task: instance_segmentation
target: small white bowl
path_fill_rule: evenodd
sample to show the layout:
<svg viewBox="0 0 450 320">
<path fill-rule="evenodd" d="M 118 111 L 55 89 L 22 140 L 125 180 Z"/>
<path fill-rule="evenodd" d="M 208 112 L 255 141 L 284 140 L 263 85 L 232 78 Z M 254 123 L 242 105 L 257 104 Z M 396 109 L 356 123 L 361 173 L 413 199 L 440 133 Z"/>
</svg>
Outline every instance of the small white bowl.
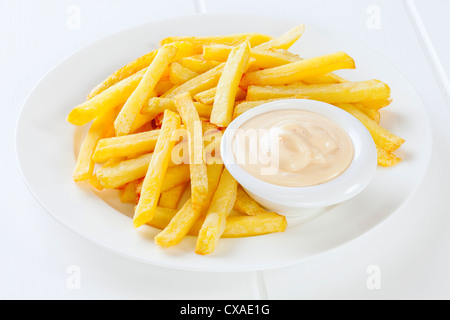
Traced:
<svg viewBox="0 0 450 320">
<path fill-rule="evenodd" d="M 321 210 L 311 210 L 322 208 L 343 202 L 359 194 L 371 181 L 377 168 L 377 154 L 374 142 L 370 134 L 363 124 L 353 116 L 340 108 L 326 103 L 313 100 L 301 99 L 286 99 L 267 103 L 249 110 L 232 121 L 225 131 L 221 143 L 221 155 L 225 166 L 231 174 L 253 198 L 268 210 L 282 214 L 288 217 L 307 218 Z M 349 166 L 342 174 L 327 182 L 313 186 L 301 187 L 287 187 L 271 184 L 255 177 L 249 173 L 237 162 L 232 150 L 233 137 L 237 130 L 248 120 L 258 115 L 277 110 L 294 110 L 292 109 L 314 112 L 330 119 L 342 127 L 347 133 L 353 144 L 354 156 Z"/>
</svg>

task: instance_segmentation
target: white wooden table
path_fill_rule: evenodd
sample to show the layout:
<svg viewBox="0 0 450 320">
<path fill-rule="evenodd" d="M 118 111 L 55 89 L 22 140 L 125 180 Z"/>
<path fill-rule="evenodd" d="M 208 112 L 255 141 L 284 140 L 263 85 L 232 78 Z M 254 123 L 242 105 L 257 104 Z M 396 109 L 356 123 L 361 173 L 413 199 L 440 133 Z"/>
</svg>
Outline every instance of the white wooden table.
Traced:
<svg viewBox="0 0 450 320">
<path fill-rule="evenodd" d="M 448 40 L 450 2 L 445 0 L 409 0 L 399 1 L 377 0 L 276 0 L 163 0 L 1 0 L 0 5 L 0 87 L 2 100 L 0 112 L 1 179 L 0 190 L 0 250 L 2 257 L 0 268 L 0 299 L 265 299 L 450 299 L 450 167 L 447 163 L 450 159 L 450 46 Z M 58 223 L 42 209 L 27 189 L 20 174 L 15 155 L 14 138 L 16 120 L 21 106 L 30 90 L 50 68 L 72 52 L 117 31 L 153 20 L 182 15 L 220 12 L 225 13 L 246 13 L 288 17 L 302 22 L 317 24 L 343 32 L 376 50 L 399 69 L 412 83 L 426 103 L 433 126 L 434 146 L 430 169 L 419 190 L 405 206 L 379 227 L 356 241 L 314 259 L 285 268 L 261 272 L 231 273 L 202 273 L 170 270 L 134 262 L 115 255 L 83 239 Z M 71 286 L 71 271 L 80 270 L 80 286 Z M 370 278 L 374 270 L 380 274 L 379 288 L 370 286 Z"/>
</svg>

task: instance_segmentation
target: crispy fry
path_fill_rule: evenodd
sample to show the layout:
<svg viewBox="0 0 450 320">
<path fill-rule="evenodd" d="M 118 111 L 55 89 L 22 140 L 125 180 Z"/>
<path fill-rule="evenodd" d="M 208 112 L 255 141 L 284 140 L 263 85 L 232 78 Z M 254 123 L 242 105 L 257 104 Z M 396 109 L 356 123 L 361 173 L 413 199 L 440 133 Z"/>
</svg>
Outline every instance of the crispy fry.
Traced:
<svg viewBox="0 0 450 320">
<path fill-rule="evenodd" d="M 190 95 L 187 92 L 173 98 L 178 111 L 186 127 L 188 134 L 188 144 L 190 164 L 191 182 L 191 197 L 193 210 L 200 211 L 207 194 L 208 187 L 207 170 L 205 160 L 202 129 L 200 119 Z"/>
<path fill-rule="evenodd" d="M 295 27 L 288 31 L 284 34 L 277 38 L 268 41 L 253 47 L 257 50 L 261 51 L 275 49 L 288 49 L 303 35 L 305 28 L 303 24 Z"/>
<path fill-rule="evenodd" d="M 216 67 L 182 84 L 183 85 L 176 86 L 161 96 L 161 97 L 166 98 L 173 98 L 177 95 L 181 94 L 185 92 L 189 92 L 192 96 L 198 93 L 209 89 L 217 85 L 225 64 L 221 63 Z"/>
<path fill-rule="evenodd" d="M 176 61 L 184 67 L 198 74 L 201 74 L 206 72 L 218 66 L 221 62 L 217 61 L 205 60 L 203 56 L 204 55 L 198 55 L 194 56 L 188 57 Z"/>
<path fill-rule="evenodd" d="M 236 201 L 234 205 L 234 209 L 239 212 L 248 215 L 255 215 L 267 212 L 264 208 L 259 205 L 254 199 L 250 197 L 244 189 L 239 185 L 237 190 L 237 194 Z"/>
<path fill-rule="evenodd" d="M 142 78 L 146 70 L 144 69 L 110 87 L 94 97 L 72 109 L 67 118 L 67 121 L 75 125 L 81 126 L 88 123 L 100 115 L 109 111 L 125 103 L 138 85 Z"/>
<path fill-rule="evenodd" d="M 164 228 L 164 230 L 155 237 L 155 243 L 163 247 L 167 247 L 175 245 L 179 243 L 189 231 L 198 219 L 203 211 L 208 208 L 219 183 L 219 182 L 223 168 L 222 164 L 207 165 L 208 187 L 208 193 L 204 203 L 204 207 L 202 211 L 197 211 L 193 209 L 191 199 L 189 199 Z"/>
<path fill-rule="evenodd" d="M 298 98 L 303 98 L 322 101 L 329 103 L 357 103 L 374 100 L 385 100 L 390 98 L 390 88 L 384 83 L 378 80 L 369 80 L 367 81 L 351 82 L 335 84 L 313 85 L 294 84 L 283 86 L 249 86 L 247 93 L 247 100 L 262 100 L 278 98 L 289 96 L 298 95 Z"/>
<path fill-rule="evenodd" d="M 155 96 L 160 96 L 167 92 L 167 91 L 171 89 L 176 85 L 169 79 L 161 79 L 156 85 L 154 89 L 155 93 L 154 97 Z"/>
<path fill-rule="evenodd" d="M 164 114 L 164 120 L 162 125 L 160 134 L 158 138 L 152 158 L 149 165 L 148 170 L 145 176 L 139 201 L 135 211 L 135 215 L 133 221 L 135 228 L 141 226 L 151 220 L 154 214 L 160 194 L 166 172 L 169 165 L 172 149 L 175 143 L 172 139 L 172 132 L 180 127 L 180 117 L 176 114 L 170 111 L 166 110 Z"/>
<path fill-rule="evenodd" d="M 99 181 L 96 174 L 93 174 L 88 180 L 91 186 L 92 186 L 99 191 L 102 191 L 104 188 Z"/>
<path fill-rule="evenodd" d="M 214 103 L 217 87 L 215 87 L 208 90 L 199 93 L 194 96 L 195 100 L 196 100 L 201 103 L 208 105 L 212 105 Z M 238 101 L 244 100 L 246 96 L 246 91 L 239 87 L 237 89 L 235 100 Z"/>
<path fill-rule="evenodd" d="M 234 105 L 238 86 L 250 57 L 250 46 L 249 42 L 244 42 L 231 51 L 222 73 L 222 74 L 218 83 L 212 111 L 211 113 L 210 122 L 220 127 L 227 127 L 232 120 Z"/>
<path fill-rule="evenodd" d="M 352 104 L 337 104 L 338 107 L 348 112 L 357 118 L 368 130 L 372 136 L 376 144 L 385 149 L 388 153 L 392 152 L 396 150 L 403 144 L 405 140 L 393 134 L 386 129 L 381 126 L 376 122 L 370 118 L 356 106 Z"/>
<path fill-rule="evenodd" d="M 177 209 L 182 196 L 188 184 L 189 183 L 184 183 L 166 191 L 162 192 L 159 201 L 158 206 L 167 208 L 176 209 Z"/>
<path fill-rule="evenodd" d="M 180 185 L 186 183 L 190 181 L 190 174 L 189 165 L 185 164 L 181 164 L 183 165 L 178 165 L 169 167 L 166 173 L 161 189 L 161 193 L 165 192 L 179 186 Z M 142 189 L 143 179 L 136 187 L 135 192 L 139 197 Z M 144 174 L 142 177 L 146 176 Z"/>
<path fill-rule="evenodd" d="M 147 104 L 145 104 L 140 113 L 146 114 L 153 119 L 159 114 L 163 113 L 167 109 L 175 112 L 177 111 L 175 105 L 174 100 L 170 98 L 164 98 L 156 97 L 150 99 Z M 205 118 L 209 118 L 211 113 L 212 107 L 211 105 L 207 105 L 199 102 L 194 102 L 194 105 L 200 117 Z"/>
<path fill-rule="evenodd" d="M 211 253 L 216 248 L 217 242 L 225 230 L 226 220 L 236 200 L 237 187 L 237 183 L 225 167 L 222 173 L 216 192 L 215 192 L 205 219 L 199 232 L 195 252 L 203 255 Z"/>
<path fill-rule="evenodd" d="M 73 178 L 75 182 L 87 180 L 91 178 L 94 168 L 94 161 L 92 160 L 92 156 L 99 140 L 104 137 L 107 133 L 117 114 L 117 110 L 112 110 L 98 117 L 92 124 L 87 134 L 82 143 L 77 160 L 73 174 Z"/>
<path fill-rule="evenodd" d="M 296 96 L 294 96 L 288 97 L 290 96 L 276 99 L 261 100 L 249 101 L 244 101 L 236 103 L 233 114 L 233 119 L 237 118 L 240 115 L 253 108 L 258 106 L 269 102 L 274 101 L 285 99 L 296 99 Z"/>
<path fill-rule="evenodd" d="M 387 151 L 378 145 L 376 145 L 377 151 L 377 160 L 378 164 L 384 167 L 391 167 L 396 165 L 403 160 L 392 153 L 387 152 Z"/>
<path fill-rule="evenodd" d="M 139 180 L 135 180 L 126 184 L 120 191 L 120 199 L 122 203 L 136 203 L 135 187 L 139 182 Z"/>
<path fill-rule="evenodd" d="M 106 138 L 99 140 L 92 158 L 95 163 L 102 163 L 109 159 L 125 157 L 132 158 L 141 154 L 153 152 L 160 132 L 161 130 L 157 129 L 151 131 L 117 137 Z"/>
<path fill-rule="evenodd" d="M 174 84 L 179 85 L 184 83 L 193 78 L 194 78 L 199 75 L 198 73 L 191 70 L 185 67 L 179 63 L 177 62 L 172 62 L 169 67 L 170 73 L 170 81 Z"/>
<path fill-rule="evenodd" d="M 160 48 L 154 59 L 146 71 L 141 81 L 134 92 L 131 95 L 121 110 L 115 121 L 116 135 L 124 135 L 129 133 L 136 116 L 140 111 L 142 107 L 150 98 L 156 85 L 161 78 L 163 71 L 174 58 L 178 50 L 176 46 L 165 46 Z"/>
<path fill-rule="evenodd" d="M 338 52 L 331 54 L 306 59 L 276 67 L 247 73 L 243 78 L 243 82 L 248 85 L 279 85 L 290 84 L 298 82 L 312 76 L 321 75 L 340 69 L 355 69 L 355 63 L 353 59 L 344 52 Z"/>
</svg>

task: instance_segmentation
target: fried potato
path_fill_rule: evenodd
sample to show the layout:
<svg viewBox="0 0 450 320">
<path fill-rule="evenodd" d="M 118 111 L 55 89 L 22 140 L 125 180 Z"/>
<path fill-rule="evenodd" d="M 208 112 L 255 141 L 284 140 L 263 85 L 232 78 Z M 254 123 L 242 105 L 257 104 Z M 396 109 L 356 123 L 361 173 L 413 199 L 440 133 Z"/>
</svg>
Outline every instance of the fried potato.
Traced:
<svg viewBox="0 0 450 320">
<path fill-rule="evenodd" d="M 296 99 L 296 96 L 287 96 L 289 97 L 285 97 L 276 99 L 261 100 L 249 101 L 244 101 L 236 103 L 233 114 L 233 119 L 237 118 L 240 115 L 253 108 L 258 106 L 269 102 L 274 101 L 285 99 Z"/>
<path fill-rule="evenodd" d="M 182 164 L 180 165 L 172 166 L 168 168 L 161 188 L 161 193 L 163 193 L 190 181 L 190 172 L 188 164 Z M 139 197 L 142 189 L 143 179 L 136 187 L 135 192 Z M 145 175 L 145 172 L 142 177 L 142 179 Z"/>
<path fill-rule="evenodd" d="M 136 228 L 143 225 L 152 219 L 158 202 L 165 175 L 171 158 L 171 152 L 175 142 L 172 138 L 172 132 L 179 128 L 181 120 L 178 115 L 168 110 L 166 110 L 164 114 L 164 118 L 160 134 L 157 141 L 153 155 L 143 182 L 141 193 L 135 212 L 133 223 Z"/>
<path fill-rule="evenodd" d="M 378 145 L 388 152 L 392 152 L 396 150 L 403 144 L 405 140 L 395 135 L 386 129 L 381 126 L 375 121 L 370 118 L 356 106 L 351 104 L 337 104 L 338 107 L 348 112 L 354 116 L 367 128 L 375 142 Z"/>
<path fill-rule="evenodd" d="M 250 42 L 244 42 L 231 51 L 220 78 L 217 87 L 210 119 L 210 122 L 220 127 L 227 127 L 232 120 L 234 106 L 237 90 L 243 74 L 250 58 Z"/>
<path fill-rule="evenodd" d="M 217 189 L 212 199 L 211 204 L 207 212 L 206 217 L 199 232 L 195 250 L 196 253 L 204 255 L 213 252 L 217 245 L 219 239 L 225 230 L 226 220 L 233 207 L 236 200 L 237 188 L 237 183 L 225 167 L 222 173 Z"/>
<path fill-rule="evenodd" d="M 147 104 L 145 104 L 141 111 L 142 114 L 146 114 L 150 118 L 154 119 L 157 115 L 163 113 L 167 109 L 175 112 L 177 111 L 175 105 L 173 98 L 164 98 L 156 97 L 150 99 Z M 208 105 L 198 102 L 194 102 L 194 105 L 200 117 L 205 118 L 210 118 L 211 111 L 212 109 L 212 105 Z"/>
<path fill-rule="evenodd" d="M 247 93 L 247 100 L 264 100 L 296 95 L 301 98 L 316 100 L 334 104 L 335 103 L 359 103 L 374 100 L 387 100 L 390 96 L 390 88 L 384 83 L 378 80 L 370 80 L 366 81 L 350 82 L 345 83 L 317 85 L 294 84 L 282 86 L 249 86 Z"/>
<path fill-rule="evenodd" d="M 136 203 L 136 198 L 135 191 L 136 185 L 140 182 L 139 180 L 135 180 L 126 184 L 120 191 L 120 199 L 122 203 Z"/>
<path fill-rule="evenodd" d="M 88 132 L 81 145 L 77 160 L 73 174 L 73 178 L 75 182 L 87 180 L 91 178 L 94 168 L 95 163 L 92 159 L 92 156 L 97 145 L 99 140 L 104 137 L 107 133 L 117 114 L 117 110 L 112 110 L 98 117 L 92 124 Z"/>
<path fill-rule="evenodd" d="M 170 81 L 174 84 L 179 85 L 184 83 L 193 78 L 194 78 L 199 75 L 198 73 L 191 70 L 185 67 L 179 63 L 177 62 L 172 62 L 169 67 L 170 73 Z"/>
<path fill-rule="evenodd" d="M 277 67 L 246 73 L 243 79 L 243 82 L 248 85 L 279 85 L 290 84 L 298 82 L 312 76 L 321 75 L 340 69 L 355 69 L 355 63 L 353 59 L 344 52 L 338 52 L 331 54 L 325 55 L 297 61 Z"/>
<path fill-rule="evenodd" d="M 178 244 L 191 229 L 200 216 L 209 206 L 216 190 L 223 170 L 223 165 L 219 164 L 207 165 L 208 188 L 208 192 L 202 211 L 197 211 L 193 209 L 192 202 L 190 198 L 169 222 L 168 220 L 167 226 L 164 226 L 164 230 L 155 237 L 155 243 L 163 247 L 169 247 Z"/>
<path fill-rule="evenodd" d="M 215 87 L 208 90 L 199 93 L 194 96 L 194 99 L 201 103 L 208 105 L 212 105 L 214 103 L 217 87 Z M 239 87 L 237 89 L 235 100 L 238 101 L 244 100 L 246 96 L 246 91 Z"/>
<path fill-rule="evenodd" d="M 205 160 L 202 127 L 200 119 L 190 95 L 187 91 L 186 93 L 176 96 L 174 100 L 177 109 L 186 127 L 188 135 L 188 145 L 190 165 L 191 183 L 191 197 L 193 210 L 200 211 L 202 207 L 208 191 L 208 187 L 207 170 Z"/>
<path fill-rule="evenodd" d="M 195 55 L 197 56 L 186 57 L 177 61 L 179 64 L 193 72 L 196 72 L 197 74 L 201 74 L 206 72 L 218 66 L 221 62 L 217 61 L 207 60 L 204 59 L 203 55 Z"/>
<path fill-rule="evenodd" d="M 95 163 L 102 163 L 109 159 L 125 157 L 132 158 L 145 153 L 153 152 L 161 130 L 157 129 L 151 131 L 117 137 L 106 138 L 99 140 L 92 158 Z"/>
<path fill-rule="evenodd" d="M 88 123 L 100 115 L 124 104 L 139 84 L 143 76 L 147 69 L 144 69 L 123 80 L 108 88 L 92 98 L 72 109 L 67 118 L 67 121 L 74 125 L 81 126 Z"/>
<path fill-rule="evenodd" d="M 101 191 L 104 189 L 104 188 L 99 181 L 96 174 L 93 174 L 89 179 L 89 184 L 95 188 L 96 190 Z"/>
<path fill-rule="evenodd" d="M 305 26 L 303 24 L 294 27 L 279 37 L 270 40 L 256 46 L 252 46 L 255 50 L 262 51 L 267 51 L 273 49 L 289 49 L 297 40 L 301 38 L 305 30 Z"/>
<path fill-rule="evenodd" d="M 216 86 L 218 82 L 224 67 L 226 63 L 221 63 L 216 67 L 182 84 L 183 85 L 176 86 L 161 96 L 161 97 L 166 98 L 173 98 L 177 95 L 181 94 L 185 92 L 189 92 L 192 96 L 198 93 L 209 89 Z"/>
<path fill-rule="evenodd" d="M 250 215 L 254 215 L 264 213 L 268 212 L 267 211 L 257 203 L 254 199 L 250 197 L 244 189 L 239 185 L 237 189 L 237 194 L 236 201 L 234 205 L 234 210 L 235 210 L 243 214 Z"/>
<path fill-rule="evenodd" d="M 141 81 L 124 105 L 115 121 L 116 135 L 124 135 L 129 133 L 136 116 L 140 111 L 142 107 L 150 98 L 156 85 L 161 78 L 163 71 L 171 62 L 174 58 L 178 50 L 177 46 L 165 46 L 160 48 L 154 59 L 146 71 Z"/>
<path fill-rule="evenodd" d="M 384 167 L 391 167 L 396 165 L 403 160 L 395 155 L 395 154 L 388 152 L 384 149 L 378 145 L 376 145 L 377 153 L 377 159 L 378 165 L 380 165 Z"/>
</svg>

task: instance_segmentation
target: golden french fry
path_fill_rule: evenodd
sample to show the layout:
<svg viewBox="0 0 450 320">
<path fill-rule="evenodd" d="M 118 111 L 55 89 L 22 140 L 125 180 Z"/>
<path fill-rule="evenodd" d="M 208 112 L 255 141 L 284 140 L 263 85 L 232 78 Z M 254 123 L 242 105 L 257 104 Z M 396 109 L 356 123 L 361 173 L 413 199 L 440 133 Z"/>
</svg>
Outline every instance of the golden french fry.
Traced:
<svg viewBox="0 0 450 320">
<path fill-rule="evenodd" d="M 102 191 L 104 188 L 99 181 L 96 174 L 93 174 L 88 180 L 90 184 L 91 185 L 96 189 L 99 191 Z"/>
<path fill-rule="evenodd" d="M 194 99 L 201 103 L 208 105 L 212 105 L 214 103 L 217 87 L 215 87 L 208 90 L 199 93 L 194 96 Z M 239 87 L 237 89 L 235 100 L 238 101 L 244 100 L 246 96 L 246 91 Z"/>
<path fill-rule="evenodd" d="M 154 119 L 149 116 L 149 115 L 138 113 L 136 116 L 130 129 L 130 134 L 137 133 L 139 133 L 137 131 L 143 127 L 148 127 L 145 125 L 149 125 L 151 129 L 153 126 L 150 122 Z M 145 130 L 143 131 L 147 131 L 149 130 Z"/>
<path fill-rule="evenodd" d="M 188 184 L 189 183 L 184 183 L 166 191 L 162 192 L 159 201 L 158 206 L 167 208 L 176 209 L 177 209 L 182 196 Z"/>
<path fill-rule="evenodd" d="M 254 33 L 242 33 L 238 34 L 234 34 L 217 36 L 195 37 L 168 37 L 160 41 L 160 45 L 165 45 L 169 43 L 180 41 L 184 41 L 192 43 L 195 47 L 197 52 L 202 54 L 202 47 L 206 45 L 221 44 L 235 46 L 240 44 L 246 41 L 248 41 L 252 47 L 256 46 L 271 40 L 273 38 L 265 34 Z"/>
<path fill-rule="evenodd" d="M 355 106 L 361 110 L 363 112 L 370 118 L 379 124 L 381 119 L 381 115 L 379 111 L 375 109 L 370 109 L 366 108 L 360 104 L 355 104 Z"/>
<path fill-rule="evenodd" d="M 144 55 L 129 63 L 123 67 L 117 70 L 111 75 L 102 82 L 92 89 L 87 98 L 90 99 L 99 94 L 110 87 L 123 80 L 129 77 L 139 71 L 143 69 L 148 67 L 153 60 L 156 55 L 157 51 L 158 50 L 154 50 Z"/>
<path fill-rule="evenodd" d="M 195 252 L 203 255 L 211 253 L 216 247 L 218 241 L 225 229 L 227 216 L 231 211 L 236 200 L 237 187 L 237 183 L 225 167 L 222 172 L 218 187 L 212 199 L 211 204 L 207 212 L 206 217 L 199 232 Z"/>
<path fill-rule="evenodd" d="M 163 231 L 158 234 L 155 238 L 155 243 L 163 247 L 169 247 L 178 244 L 191 229 L 192 227 L 199 218 L 202 212 L 209 207 L 210 203 L 219 183 L 223 168 L 223 164 L 213 164 L 207 166 L 208 186 L 208 193 L 204 203 L 204 207 L 202 211 L 197 211 L 193 209 L 192 202 L 190 198 L 170 221 L 169 220 Z"/>
<path fill-rule="evenodd" d="M 143 225 L 152 219 L 159 199 L 163 182 L 171 157 L 171 152 L 175 143 L 172 139 L 172 132 L 180 127 L 180 117 L 176 114 L 168 110 L 166 110 L 164 114 L 164 118 L 160 134 L 157 141 L 154 152 L 144 179 L 140 198 L 135 211 L 135 215 L 133 219 L 133 223 L 136 228 Z"/>
<path fill-rule="evenodd" d="M 288 49 L 303 35 L 305 28 L 304 24 L 296 26 L 279 37 L 270 40 L 253 47 L 256 50 L 262 51 L 274 49 Z"/>
<path fill-rule="evenodd" d="M 142 114 L 146 114 L 150 118 L 154 119 L 157 115 L 163 113 L 167 109 L 175 112 L 177 111 L 175 105 L 173 98 L 164 98 L 156 97 L 150 99 L 147 104 L 145 104 L 141 111 Z M 194 102 L 194 105 L 200 117 L 205 118 L 209 118 L 212 110 L 212 105 L 208 105 L 198 102 Z"/>
<path fill-rule="evenodd" d="M 376 143 L 377 155 L 377 159 L 378 165 L 380 165 L 384 167 L 391 167 L 396 165 L 403 160 L 392 153 L 388 152 L 384 149 L 378 145 Z"/>
<path fill-rule="evenodd" d="M 354 116 L 367 128 L 375 142 L 378 145 L 390 153 L 396 150 L 403 144 L 405 140 L 395 135 L 386 129 L 381 126 L 373 120 L 362 111 L 356 106 L 352 104 L 335 104 L 340 108 L 348 112 Z"/>
<path fill-rule="evenodd" d="M 220 127 L 227 127 L 232 120 L 234 105 L 238 86 L 250 58 L 250 46 L 249 42 L 244 42 L 231 51 L 222 73 L 222 74 L 217 85 L 216 93 L 210 119 L 210 122 Z"/>
<path fill-rule="evenodd" d="M 179 63 L 177 62 L 172 62 L 169 67 L 170 73 L 170 80 L 173 84 L 178 85 L 182 84 L 195 77 L 199 75 L 198 73 L 191 70 L 185 67 Z"/>
<path fill-rule="evenodd" d="M 190 181 L 190 174 L 189 165 L 185 164 L 181 164 L 183 165 L 178 165 L 169 167 L 166 173 L 161 189 L 161 193 L 165 192 L 179 186 L 180 185 L 186 183 Z M 142 189 L 143 179 L 136 187 L 135 192 L 139 197 Z M 146 176 L 144 174 L 142 177 Z"/>
<path fill-rule="evenodd" d="M 336 53 L 310 58 L 272 68 L 246 73 L 243 78 L 243 82 L 248 85 L 279 85 L 290 84 L 298 82 L 312 76 L 321 75 L 340 69 L 355 69 L 355 63 L 353 59 L 344 52 L 338 52 Z"/>
<path fill-rule="evenodd" d="M 334 104 L 335 103 L 359 103 L 374 100 L 387 100 L 390 96 L 390 88 L 384 83 L 378 80 L 370 80 L 366 81 L 362 81 L 333 84 L 313 85 L 294 84 L 282 86 L 249 86 L 247 93 L 247 100 L 263 100 L 286 97 L 295 95 L 301 98 L 316 100 Z"/>
<path fill-rule="evenodd" d="M 243 188 L 239 185 L 237 190 L 237 194 L 236 201 L 234 205 L 234 209 L 239 212 L 248 215 L 254 215 L 264 213 L 268 212 L 267 211 L 257 203 L 254 199 L 249 196 Z"/>
<path fill-rule="evenodd" d="M 146 70 L 144 69 L 121 81 L 112 86 L 85 102 L 72 109 L 67 118 L 67 121 L 75 125 L 81 126 L 88 123 L 100 115 L 124 104 L 136 88 L 141 80 Z"/>
<path fill-rule="evenodd" d="M 217 85 L 222 72 L 225 65 L 225 63 L 222 63 L 214 68 L 184 83 L 171 89 L 160 97 L 167 98 L 173 98 L 177 95 L 181 94 L 185 92 L 189 92 L 192 96 L 198 93 L 209 89 Z"/>
<path fill-rule="evenodd" d="M 177 61 L 180 64 L 184 67 L 198 74 L 201 74 L 206 72 L 218 66 L 221 62 L 217 61 L 207 60 L 204 59 L 203 55 L 195 55 L 197 56 L 186 57 Z"/>
<path fill-rule="evenodd" d="M 136 203 L 135 187 L 139 182 L 139 180 L 135 180 L 126 184 L 120 191 L 120 199 L 122 203 Z"/>
<path fill-rule="evenodd" d="M 110 165 L 105 164 L 97 170 L 96 175 L 100 183 L 104 188 L 111 189 L 121 188 L 128 183 L 132 181 L 137 180 L 145 176 L 150 162 L 153 154 L 146 154 L 136 158 L 117 162 Z"/>
<path fill-rule="evenodd" d="M 84 181 L 90 179 L 92 175 L 94 168 L 95 163 L 92 159 L 92 156 L 96 148 L 98 141 L 104 137 L 107 133 L 117 114 L 117 110 L 114 109 L 98 117 L 92 124 L 87 134 L 82 143 L 78 156 L 74 171 L 73 172 L 73 177 L 74 181 Z"/>
<path fill-rule="evenodd" d="M 165 46 L 157 50 L 158 52 L 150 65 L 147 69 L 141 81 L 134 92 L 131 95 L 124 105 L 115 121 L 116 135 L 124 135 L 129 133 L 136 116 L 140 111 L 142 107 L 149 99 L 153 93 L 154 88 L 161 78 L 162 74 L 164 70 L 174 58 L 178 50 L 176 46 Z"/>
<path fill-rule="evenodd" d="M 188 92 L 177 96 L 174 99 L 175 104 L 180 115 L 186 127 L 188 134 L 188 144 L 190 165 L 191 181 L 191 196 L 193 209 L 200 211 L 207 194 L 208 187 L 207 170 L 205 160 L 202 129 L 200 119 L 190 95 Z"/>
<path fill-rule="evenodd" d="M 258 106 L 269 102 L 274 101 L 285 99 L 296 99 L 296 96 L 285 97 L 276 99 L 261 100 L 249 101 L 244 101 L 236 103 L 233 114 L 233 119 L 237 118 L 240 115 L 253 108 Z"/>
<path fill-rule="evenodd" d="M 92 158 L 95 163 L 102 163 L 109 159 L 125 157 L 132 158 L 141 154 L 153 152 L 160 132 L 160 129 L 123 136 L 106 138 L 99 140 Z"/>
<path fill-rule="evenodd" d="M 276 213 L 270 212 L 265 212 L 257 215 L 249 216 L 228 216 L 225 229 L 222 235 L 222 238 L 229 238 L 248 237 L 272 233 L 285 231 L 287 226 L 287 222 L 285 217 Z"/>
<path fill-rule="evenodd" d="M 156 85 L 154 89 L 155 93 L 154 97 L 155 96 L 160 96 L 167 92 L 167 91 L 171 89 L 176 85 L 169 79 L 161 79 Z"/>
</svg>

